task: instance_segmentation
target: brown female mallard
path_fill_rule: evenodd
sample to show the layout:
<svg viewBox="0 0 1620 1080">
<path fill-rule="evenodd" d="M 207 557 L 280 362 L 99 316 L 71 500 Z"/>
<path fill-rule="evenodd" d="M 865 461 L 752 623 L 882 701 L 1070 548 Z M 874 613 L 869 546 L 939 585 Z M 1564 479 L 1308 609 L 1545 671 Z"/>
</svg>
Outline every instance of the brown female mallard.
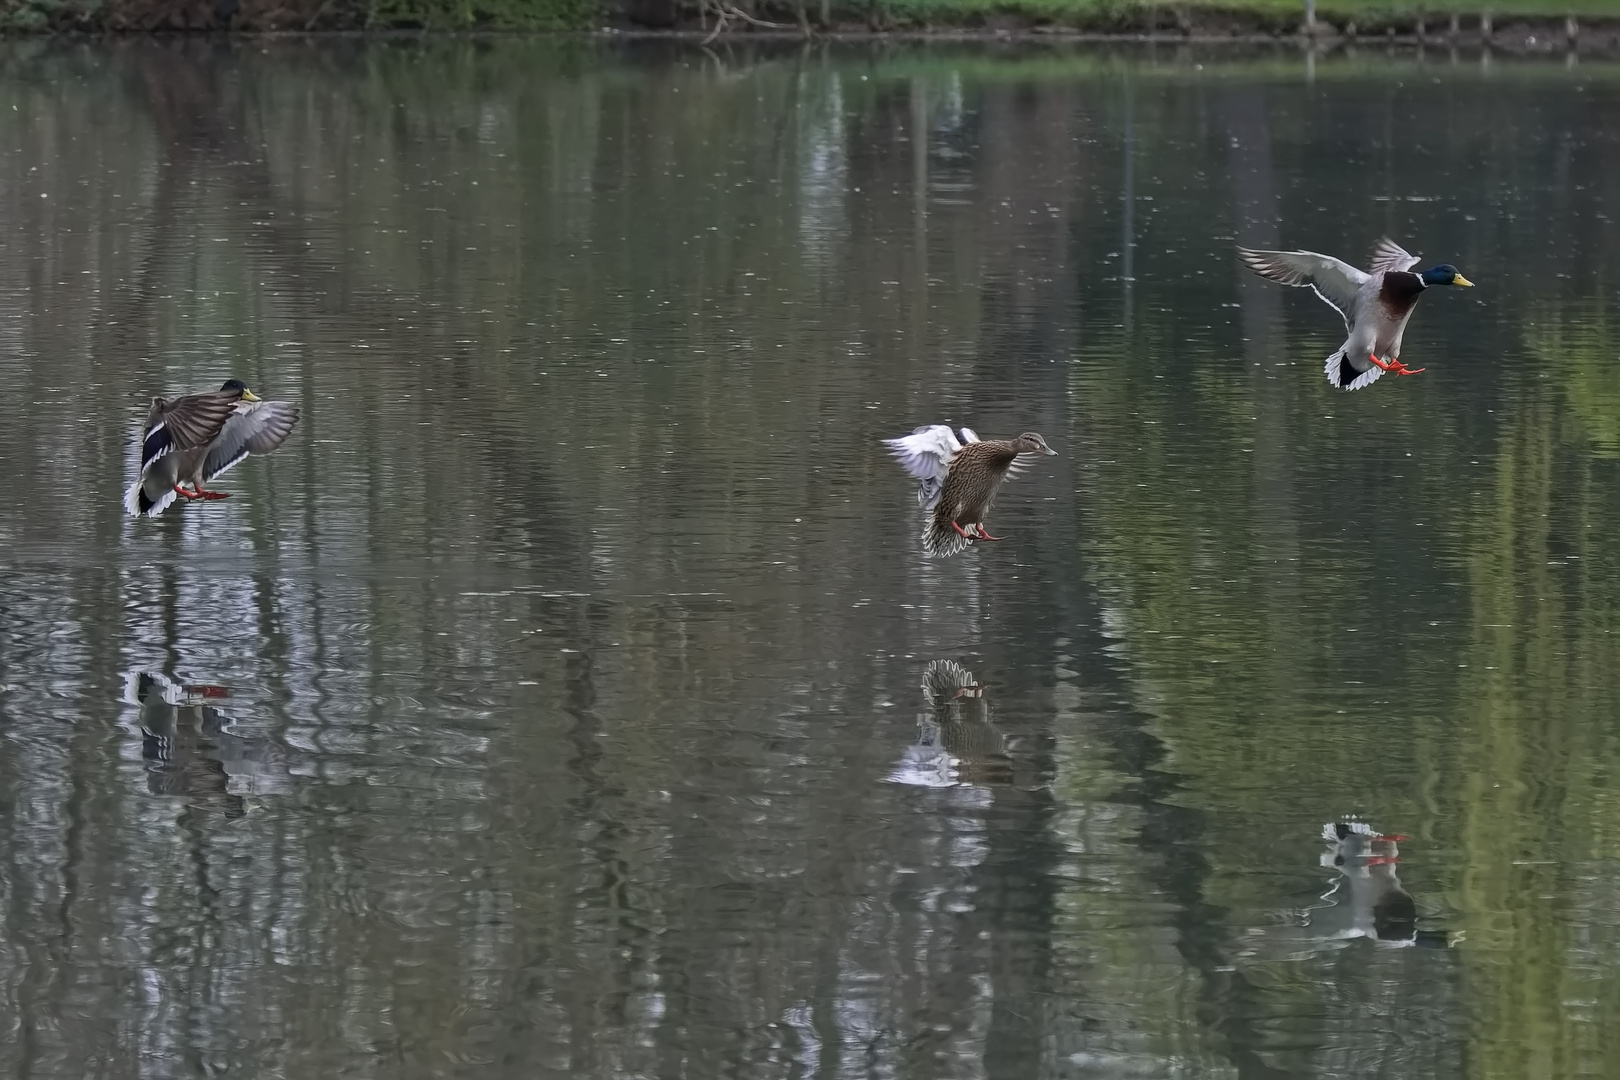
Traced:
<svg viewBox="0 0 1620 1080">
<path fill-rule="evenodd" d="M 206 500 L 229 498 L 227 493 L 205 490 L 202 485 L 221 475 L 250 454 L 267 454 L 282 445 L 299 418 L 298 409 L 287 402 L 259 400 L 239 379 L 227 380 L 219 390 L 166 399 L 156 397 L 142 430 L 142 452 L 139 476 L 126 492 L 124 507 L 130 515 L 156 517 L 180 497 Z"/>
<path fill-rule="evenodd" d="M 925 552 L 930 556 L 944 558 L 959 552 L 974 540 L 995 541 L 1002 539 L 990 535 L 983 522 L 999 488 L 1021 454 L 1055 455 L 1039 433 L 1025 432 L 1015 439 L 972 442 L 962 447 L 950 457 L 943 484 L 922 537 Z"/>
</svg>

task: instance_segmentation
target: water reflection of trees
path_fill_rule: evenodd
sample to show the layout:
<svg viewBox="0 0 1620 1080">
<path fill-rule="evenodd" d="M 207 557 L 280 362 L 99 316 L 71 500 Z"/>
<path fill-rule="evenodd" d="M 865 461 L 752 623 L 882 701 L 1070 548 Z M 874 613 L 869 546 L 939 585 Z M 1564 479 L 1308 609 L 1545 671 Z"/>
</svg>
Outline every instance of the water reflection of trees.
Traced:
<svg viewBox="0 0 1620 1080">
<path fill-rule="evenodd" d="M 1558 272 L 1601 278 L 1608 261 L 1591 214 L 1618 210 L 1613 147 L 1563 136 L 1613 117 L 1612 95 L 1481 81 L 1367 104 L 1362 73 L 1319 66 L 1316 90 L 1148 64 L 1131 77 L 1133 235 L 1121 237 L 1126 69 L 1108 59 L 964 62 L 904 51 L 871 63 L 817 50 L 732 56 L 722 71 L 699 53 L 600 54 L 588 44 L 134 45 L 117 54 L 13 53 L 7 185 L 18 244 L 4 267 L 5 394 L 30 404 L 0 435 L 13 476 L 15 500 L 52 511 L 0 518 L 15 571 L 0 589 L 0 679 L 18 752 L 0 760 L 0 791 L 36 811 L 3 839 L 14 1011 L 135 1017 L 144 1053 L 302 1074 L 337 1059 L 542 1061 L 575 1075 L 898 1072 L 1221 1069 L 1252 1077 L 1356 1067 L 1297 1047 L 1351 1044 L 1370 1010 L 1407 1011 L 1439 1067 L 1459 1055 L 1486 1076 L 1549 1053 L 1612 1067 L 1617 1053 L 1569 1000 L 1613 1001 L 1599 973 L 1609 942 L 1610 594 L 1606 299 L 1568 303 L 1527 331 L 1514 310 L 1427 303 L 1411 339 L 1435 376 L 1384 395 L 1330 396 L 1317 373 L 1332 317 L 1230 274 L 1229 234 L 1340 250 L 1342 239 L 1410 229 L 1458 263 L 1508 266 L 1533 300 L 1567 300 Z M 1423 885 L 1481 948 L 1439 962 L 1350 956 L 1338 976 L 1299 976 L 1289 1044 L 1268 1042 L 1282 971 L 1233 968 L 1244 912 L 1276 907 L 1264 866 L 1341 812 L 1372 811 L 1455 855 Z M 125 452 L 117 424 L 77 426 L 86 398 L 133 408 L 141 392 L 215 379 L 225 350 L 243 376 L 301 400 L 309 426 L 208 530 L 194 514 L 126 535 L 115 511 Z M 218 832 L 140 797 L 140 758 L 108 723 L 125 669 L 248 671 L 307 777 Z M 1059 433 L 1058 501 L 1007 506 L 1029 561 L 943 569 L 909 557 L 914 528 L 886 460 L 845 451 L 919 415 Z M 997 719 L 1022 739 L 1014 780 L 959 804 L 894 803 L 878 783 L 899 744 L 870 737 L 872 695 L 913 695 L 918 653 L 968 640 L 1012 677 Z M 29 1033 L 9 1059 L 80 1073 L 134 1051 L 68 1026 Z M 1400 198 L 1451 191 L 1514 201 L 1516 216 L 1487 228 Z M 189 564 L 225 535 L 252 573 L 229 582 Z M 136 972 L 131 990 L 53 983 L 40 973 L 115 969 Z M 1035 566 L 1042 597 L 1010 612 L 1011 576 Z M 1466 1051 L 1448 1042 L 1437 995 L 1474 1025 Z M 137 176 L 130 207 L 81 177 Z M 911 598 L 916 616 L 853 607 L 871 595 Z M 1403 688 L 1398 701 L 1357 698 L 1356 679 Z M 1508 131 L 1517 109 L 1545 134 Z"/>
</svg>

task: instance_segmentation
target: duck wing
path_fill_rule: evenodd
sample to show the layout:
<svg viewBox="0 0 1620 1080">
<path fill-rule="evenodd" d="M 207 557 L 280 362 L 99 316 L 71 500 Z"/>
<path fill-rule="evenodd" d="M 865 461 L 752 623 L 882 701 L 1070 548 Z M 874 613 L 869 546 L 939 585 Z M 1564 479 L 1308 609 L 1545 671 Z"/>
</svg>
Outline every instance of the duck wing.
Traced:
<svg viewBox="0 0 1620 1080">
<path fill-rule="evenodd" d="M 1419 257 L 1410 254 L 1388 237 L 1383 237 L 1375 247 L 1369 267 L 1372 275 L 1377 275 L 1387 271 L 1407 271 L 1419 261 Z"/>
<path fill-rule="evenodd" d="M 1255 250 L 1239 247 L 1237 251 L 1241 261 L 1255 273 L 1270 280 L 1293 287 L 1309 287 L 1324 301 L 1340 313 L 1348 330 L 1355 312 L 1358 293 L 1371 276 L 1336 258 L 1310 251 L 1275 251 Z"/>
<path fill-rule="evenodd" d="M 951 428 L 945 425 L 926 425 L 915 429 L 911 435 L 883 440 L 889 452 L 909 474 L 919 480 L 918 503 L 925 508 L 931 507 L 937 498 L 948 472 L 950 459 L 963 445 Z M 969 429 L 963 429 L 964 436 L 971 436 L 970 443 L 978 438 Z"/>
<path fill-rule="evenodd" d="M 202 469 L 204 481 L 210 481 L 227 471 L 250 454 L 261 455 L 271 453 L 285 441 L 299 418 L 299 410 L 286 401 L 239 402 L 208 450 Z"/>
<path fill-rule="evenodd" d="M 214 391 L 183 396 L 170 400 L 155 398 L 142 433 L 142 469 L 168 453 L 203 447 L 213 441 L 230 418 L 240 398 L 240 393 L 232 391 Z"/>
</svg>

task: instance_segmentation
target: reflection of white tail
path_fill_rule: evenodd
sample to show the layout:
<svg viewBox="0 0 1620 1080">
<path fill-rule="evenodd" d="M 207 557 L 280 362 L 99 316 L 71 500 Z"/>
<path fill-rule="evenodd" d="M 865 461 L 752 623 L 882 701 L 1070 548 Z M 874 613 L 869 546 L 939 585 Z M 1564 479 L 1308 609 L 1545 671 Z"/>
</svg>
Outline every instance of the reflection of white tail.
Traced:
<svg viewBox="0 0 1620 1080">
<path fill-rule="evenodd" d="M 937 659 L 928 664 L 923 673 L 922 687 L 926 700 L 935 708 L 942 707 L 962 696 L 979 696 L 982 692 L 971 673 L 953 660 Z"/>
</svg>

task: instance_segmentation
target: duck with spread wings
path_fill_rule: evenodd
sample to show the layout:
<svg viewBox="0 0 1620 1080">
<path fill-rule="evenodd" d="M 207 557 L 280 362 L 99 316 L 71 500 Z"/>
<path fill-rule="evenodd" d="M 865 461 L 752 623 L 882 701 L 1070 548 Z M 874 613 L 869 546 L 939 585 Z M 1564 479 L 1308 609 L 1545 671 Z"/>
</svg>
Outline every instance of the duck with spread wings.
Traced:
<svg viewBox="0 0 1620 1080">
<path fill-rule="evenodd" d="M 251 454 L 270 454 L 287 439 L 299 417 L 299 409 L 287 402 L 261 400 L 238 379 L 230 379 L 217 390 L 166 399 L 156 397 L 143 427 L 139 476 L 126 492 L 124 506 L 129 515 L 154 517 L 164 512 L 177 498 L 210 500 L 228 498 L 227 493 L 208 490 L 203 487 Z"/>
<path fill-rule="evenodd" d="M 918 501 L 928 517 L 922 536 L 925 554 L 942 558 L 958 553 L 974 541 L 996 541 L 1001 538 L 990 535 L 983 522 L 1002 482 L 1023 469 L 1038 455 L 1056 456 L 1039 433 L 1027 432 L 1015 439 L 981 441 L 971 429 L 962 428 L 960 441 L 947 425 L 932 425 L 916 428 L 911 435 L 884 440 L 892 456 L 919 482 Z"/>
<path fill-rule="evenodd" d="M 1404 330 L 1419 297 L 1431 286 L 1473 286 L 1452 264 L 1441 264 L 1416 274 L 1411 269 L 1420 260 L 1386 237 L 1376 246 L 1369 270 L 1364 272 L 1336 258 L 1310 251 L 1271 251 L 1237 248 L 1240 260 L 1253 272 L 1270 280 L 1294 287 L 1308 287 L 1343 316 L 1348 333 L 1345 342 L 1325 362 L 1327 381 L 1343 390 L 1356 390 L 1371 384 L 1384 374 L 1413 375 L 1427 369 L 1409 369 L 1398 360 Z"/>
</svg>

